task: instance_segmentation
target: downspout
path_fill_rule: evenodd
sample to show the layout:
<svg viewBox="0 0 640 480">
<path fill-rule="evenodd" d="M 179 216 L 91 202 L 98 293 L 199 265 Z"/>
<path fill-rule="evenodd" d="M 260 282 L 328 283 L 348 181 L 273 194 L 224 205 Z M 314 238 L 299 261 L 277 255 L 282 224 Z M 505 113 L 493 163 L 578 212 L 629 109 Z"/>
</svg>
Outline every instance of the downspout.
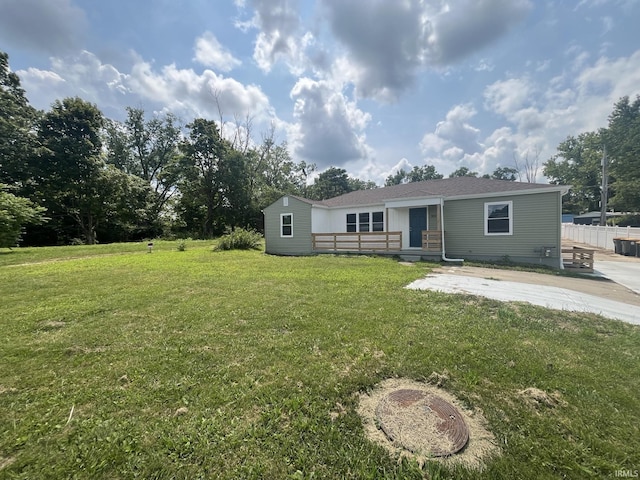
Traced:
<svg viewBox="0 0 640 480">
<path fill-rule="evenodd" d="M 558 211 L 561 224 L 560 225 L 560 231 L 558 236 L 559 254 L 559 259 L 558 257 L 559 265 L 559 269 L 564 271 L 564 263 L 562 253 L 562 199 L 564 195 L 568 193 L 570 187 L 568 185 L 566 190 L 559 192 L 559 207 L 558 205 L 559 213 Z"/>
<path fill-rule="evenodd" d="M 446 257 L 445 244 L 444 221 L 444 200 L 441 196 L 440 201 L 440 206 L 441 234 L 442 252 L 441 257 L 443 261 L 448 262 L 456 262 L 460 263 L 464 262 L 464 259 L 455 259 Z"/>
</svg>

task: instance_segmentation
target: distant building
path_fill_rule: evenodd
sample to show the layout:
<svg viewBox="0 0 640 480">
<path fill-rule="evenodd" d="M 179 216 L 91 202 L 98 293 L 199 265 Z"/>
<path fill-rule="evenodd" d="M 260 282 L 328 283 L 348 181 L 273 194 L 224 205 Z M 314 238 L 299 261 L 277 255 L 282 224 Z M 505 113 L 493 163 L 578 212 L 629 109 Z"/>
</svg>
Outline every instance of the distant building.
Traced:
<svg viewBox="0 0 640 480">
<path fill-rule="evenodd" d="M 580 215 L 574 216 L 573 221 L 574 224 L 583 225 L 600 225 L 601 213 L 600 211 L 592 211 Z M 616 218 L 622 216 L 622 214 L 618 212 L 606 212 L 606 219 Z"/>
</svg>

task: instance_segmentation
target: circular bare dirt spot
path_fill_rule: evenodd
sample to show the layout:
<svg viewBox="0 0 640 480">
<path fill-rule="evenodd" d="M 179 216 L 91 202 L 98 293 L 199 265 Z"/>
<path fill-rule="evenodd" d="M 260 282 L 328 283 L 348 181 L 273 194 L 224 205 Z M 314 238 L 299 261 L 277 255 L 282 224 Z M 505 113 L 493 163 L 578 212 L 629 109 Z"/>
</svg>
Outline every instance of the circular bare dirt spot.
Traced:
<svg viewBox="0 0 640 480">
<path fill-rule="evenodd" d="M 489 459 L 500 453 L 494 437 L 486 428 L 486 422 L 480 412 L 469 411 L 451 394 L 436 386 L 405 379 L 389 379 L 382 382 L 371 392 L 360 394 L 358 412 L 362 418 L 366 433 L 370 440 L 384 447 L 391 453 L 400 457 L 412 457 L 422 465 L 426 460 L 433 460 L 452 465 L 460 465 L 468 468 L 481 470 Z"/>
</svg>

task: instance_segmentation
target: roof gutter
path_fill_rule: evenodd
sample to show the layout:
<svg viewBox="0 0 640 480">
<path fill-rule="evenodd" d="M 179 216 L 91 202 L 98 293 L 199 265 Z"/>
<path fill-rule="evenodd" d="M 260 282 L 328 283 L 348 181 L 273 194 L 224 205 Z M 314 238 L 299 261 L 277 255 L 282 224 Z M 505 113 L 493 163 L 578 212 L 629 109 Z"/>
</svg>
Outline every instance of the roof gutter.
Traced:
<svg viewBox="0 0 640 480">
<path fill-rule="evenodd" d="M 441 257 L 443 261 L 448 262 L 453 262 L 460 263 L 464 262 L 464 259 L 458 259 L 450 258 L 446 257 L 445 244 L 444 221 L 444 198 L 440 197 L 440 207 L 441 229 L 441 234 L 442 252 Z"/>
</svg>

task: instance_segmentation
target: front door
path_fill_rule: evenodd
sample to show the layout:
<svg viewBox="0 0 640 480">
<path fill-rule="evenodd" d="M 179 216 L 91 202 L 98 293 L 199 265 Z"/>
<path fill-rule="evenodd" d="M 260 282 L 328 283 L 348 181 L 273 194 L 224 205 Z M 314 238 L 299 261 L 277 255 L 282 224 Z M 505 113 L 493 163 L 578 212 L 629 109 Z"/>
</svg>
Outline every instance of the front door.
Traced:
<svg viewBox="0 0 640 480">
<path fill-rule="evenodd" d="M 409 247 L 422 247 L 422 231 L 427 229 L 427 210 L 425 206 L 424 208 L 413 208 L 409 209 L 410 242 Z"/>
</svg>

